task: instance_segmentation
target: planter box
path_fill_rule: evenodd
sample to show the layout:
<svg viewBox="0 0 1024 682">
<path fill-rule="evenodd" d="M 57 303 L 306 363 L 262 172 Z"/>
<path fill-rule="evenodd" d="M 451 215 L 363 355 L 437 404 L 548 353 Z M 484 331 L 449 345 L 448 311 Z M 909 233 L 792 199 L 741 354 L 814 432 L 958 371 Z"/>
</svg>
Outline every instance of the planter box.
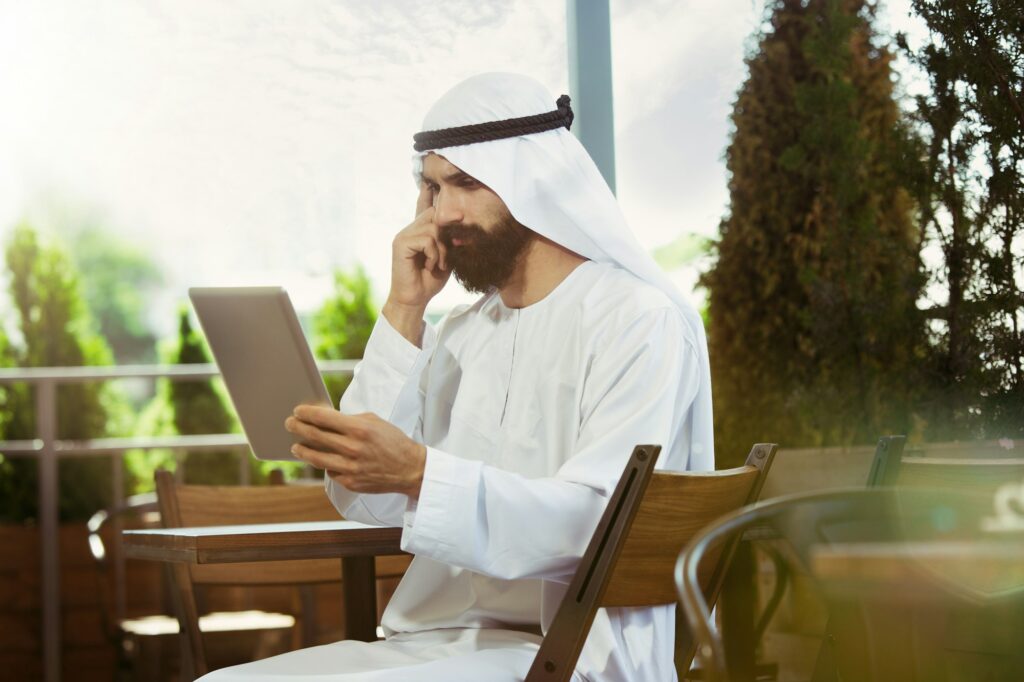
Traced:
<svg viewBox="0 0 1024 682">
<path fill-rule="evenodd" d="M 84 523 L 61 525 L 59 533 L 62 639 L 62 679 L 89 680 L 109 680 L 115 676 L 116 651 L 105 635 L 103 613 L 112 613 L 113 584 L 110 578 L 101 584 L 101 575 L 88 549 L 88 532 Z M 39 528 L 30 526 L 0 525 L 0 628 L 0 669 L 12 679 L 26 680 L 41 679 L 43 672 L 42 655 L 40 563 L 41 559 Z M 143 574 L 137 582 L 138 595 L 159 594 L 159 572 L 151 576 Z"/>
<path fill-rule="evenodd" d="M 102 575 L 88 548 L 88 531 L 84 523 L 60 526 L 60 559 L 62 680 L 109 682 L 116 677 L 119 652 L 105 629 L 114 617 L 114 571 Z M 42 679 L 41 551 L 38 527 L 0 524 L 0 672 L 0 678 L 29 681 Z M 295 614 L 301 605 L 295 587 L 242 588 L 220 587 L 207 589 L 201 600 L 206 610 L 260 609 Z M 163 582 L 163 566 L 157 562 L 128 560 L 125 564 L 126 618 L 170 612 Z M 317 643 L 327 643 L 342 638 L 344 631 L 341 588 L 338 583 L 314 587 Z M 163 637 L 160 642 L 147 642 L 139 652 L 160 662 L 157 667 L 143 661 L 143 669 L 158 669 L 163 679 L 173 679 L 178 667 L 179 648 L 175 637 Z M 397 584 L 398 579 L 378 579 L 378 609 L 382 611 Z M 115 528 L 104 529 L 104 541 L 109 553 L 116 549 Z M 300 643 L 292 640 L 285 648 L 294 648 Z"/>
</svg>

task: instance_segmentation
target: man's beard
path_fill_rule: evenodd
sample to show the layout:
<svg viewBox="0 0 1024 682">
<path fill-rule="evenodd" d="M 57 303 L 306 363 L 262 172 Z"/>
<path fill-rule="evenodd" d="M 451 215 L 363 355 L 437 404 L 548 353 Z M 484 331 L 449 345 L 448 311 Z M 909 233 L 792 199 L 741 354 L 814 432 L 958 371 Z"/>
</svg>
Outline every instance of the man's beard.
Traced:
<svg viewBox="0 0 1024 682">
<path fill-rule="evenodd" d="M 534 233 L 507 213 L 489 232 L 477 225 L 467 224 L 442 226 L 440 236 L 447 249 L 447 263 L 458 281 L 470 292 L 485 293 L 493 287 L 500 289 L 508 282 Z M 452 243 L 453 239 L 464 240 L 458 247 Z"/>
</svg>

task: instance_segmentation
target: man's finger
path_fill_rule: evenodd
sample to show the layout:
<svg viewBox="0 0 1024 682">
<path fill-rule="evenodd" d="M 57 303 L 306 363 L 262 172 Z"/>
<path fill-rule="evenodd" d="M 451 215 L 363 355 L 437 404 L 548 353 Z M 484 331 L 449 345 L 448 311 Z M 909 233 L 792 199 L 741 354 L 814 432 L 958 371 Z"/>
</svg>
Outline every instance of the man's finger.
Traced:
<svg viewBox="0 0 1024 682">
<path fill-rule="evenodd" d="M 416 217 L 418 217 L 426 210 L 432 206 L 433 194 L 426 182 L 421 181 L 416 204 Z"/>
<path fill-rule="evenodd" d="M 302 421 L 322 429 L 339 433 L 345 433 L 358 428 L 360 424 L 358 419 L 342 413 L 331 407 L 316 405 L 298 405 L 293 412 L 293 416 Z"/>
<path fill-rule="evenodd" d="M 329 452 L 336 452 L 347 455 L 351 453 L 352 440 L 332 430 L 324 429 L 290 416 L 285 423 L 286 429 L 298 437 L 302 443 Z"/>
<path fill-rule="evenodd" d="M 439 260 L 438 265 L 442 271 L 448 271 L 447 260 L 447 249 L 442 240 L 438 239 L 435 241 L 439 254 Z"/>
<path fill-rule="evenodd" d="M 437 243 L 433 238 L 425 237 L 421 244 L 423 253 L 425 257 L 424 268 L 429 271 L 433 271 L 438 264 L 439 256 Z"/>
<path fill-rule="evenodd" d="M 442 248 L 442 244 L 428 232 L 411 237 L 406 244 L 407 253 L 407 257 L 418 260 L 418 266 L 433 272 L 440 264 L 440 248 Z"/>
<path fill-rule="evenodd" d="M 347 460 L 344 456 L 319 450 L 303 444 L 294 444 L 291 448 L 291 453 L 298 459 L 322 470 L 331 470 L 344 475 L 350 475 L 353 471 L 353 464 Z"/>
</svg>

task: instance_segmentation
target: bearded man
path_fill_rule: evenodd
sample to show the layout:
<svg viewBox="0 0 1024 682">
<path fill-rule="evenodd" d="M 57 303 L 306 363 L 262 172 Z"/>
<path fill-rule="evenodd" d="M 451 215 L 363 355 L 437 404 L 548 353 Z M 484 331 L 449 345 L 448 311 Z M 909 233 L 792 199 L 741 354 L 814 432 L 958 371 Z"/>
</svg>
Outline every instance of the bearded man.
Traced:
<svg viewBox="0 0 1024 682">
<path fill-rule="evenodd" d="M 415 556 L 382 617 L 386 640 L 370 643 L 348 641 L 302 650 L 209 674 L 212 680 L 314 677 L 319 680 L 522 680 L 635 444 L 662 444 L 660 467 L 675 470 L 713 469 L 711 397 L 706 344 L 701 321 L 636 241 L 592 160 L 568 130 L 573 116 L 566 95 L 556 102 L 534 79 L 512 74 L 483 74 L 455 86 L 430 109 L 414 147 L 419 194 L 415 220 L 394 238 L 390 294 L 339 410 L 300 405 L 285 426 L 305 444 L 294 446 L 295 456 L 325 471 L 327 494 L 346 519 L 402 528 L 402 548 Z M 573 678 L 593 682 L 673 680 L 674 608 L 599 609 Z M 481 297 L 474 304 L 454 309 L 436 329 L 424 322 L 425 308 L 453 275 Z"/>
</svg>

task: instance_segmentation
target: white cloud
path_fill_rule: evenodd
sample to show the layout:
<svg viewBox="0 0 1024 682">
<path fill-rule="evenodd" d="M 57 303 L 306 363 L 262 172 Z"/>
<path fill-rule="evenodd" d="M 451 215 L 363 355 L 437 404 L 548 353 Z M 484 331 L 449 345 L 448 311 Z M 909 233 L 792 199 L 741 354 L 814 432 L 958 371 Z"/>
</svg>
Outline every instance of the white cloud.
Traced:
<svg viewBox="0 0 1024 682">
<path fill-rule="evenodd" d="M 331 284 L 330 268 L 358 261 L 366 263 L 381 295 L 386 293 L 391 235 L 409 221 L 416 195 L 408 173 L 412 137 L 429 102 L 458 80 L 483 70 L 519 70 L 534 74 L 555 90 L 566 88 L 564 7 L 540 0 L 483 4 L 469 1 L 440 3 L 406 2 L 209 3 L 200 1 L 153 4 L 114 2 L 86 5 L 70 2 L 0 6 L 0 102 L 0 149 L 5 150 L 0 180 L 0 234 L 44 189 L 95 202 L 113 217 L 116 228 L 154 254 L 169 272 L 174 297 L 183 297 L 185 286 L 207 283 L 285 283 L 303 308 L 318 304 Z"/>
<path fill-rule="evenodd" d="M 613 77 L 614 81 L 618 198 L 640 242 L 650 249 L 668 243 L 686 232 L 714 236 L 728 199 L 723 155 L 728 141 L 729 119 L 735 94 L 745 77 L 744 46 L 761 17 L 761 6 L 748 0 L 702 1 L 649 0 L 641 3 L 620 0 L 612 2 Z M 691 293 L 697 278 L 697 263 L 672 273 L 678 287 Z"/>
<path fill-rule="evenodd" d="M 170 301 L 183 299 L 186 286 L 207 283 L 282 283 L 290 289 L 300 308 L 316 306 L 330 288 L 332 267 L 363 262 L 383 297 L 389 282 L 391 236 L 410 220 L 416 193 L 409 175 L 410 142 L 428 105 L 453 83 L 480 71 L 507 70 L 531 73 L 557 94 L 568 90 L 565 5 L 559 0 L 451 1 L 438 3 L 409 0 L 276 2 L 272 0 L 78 3 L 74 0 L 28 3 L 0 2 L 0 238 L 40 193 L 50 191 L 94 204 L 112 220 L 112 226 L 158 258 L 170 274 L 167 299 L 155 313 L 166 331 L 174 323 Z M 727 199 L 723 154 L 732 100 L 744 77 L 744 46 L 761 17 L 761 4 L 745 0 L 611 0 L 619 198 L 642 244 L 652 249 L 688 231 L 714 235 Z M 442 307 L 467 298 L 452 284 L 436 302 Z M 682 287 L 692 287 L 693 273 L 678 273 Z"/>
</svg>

